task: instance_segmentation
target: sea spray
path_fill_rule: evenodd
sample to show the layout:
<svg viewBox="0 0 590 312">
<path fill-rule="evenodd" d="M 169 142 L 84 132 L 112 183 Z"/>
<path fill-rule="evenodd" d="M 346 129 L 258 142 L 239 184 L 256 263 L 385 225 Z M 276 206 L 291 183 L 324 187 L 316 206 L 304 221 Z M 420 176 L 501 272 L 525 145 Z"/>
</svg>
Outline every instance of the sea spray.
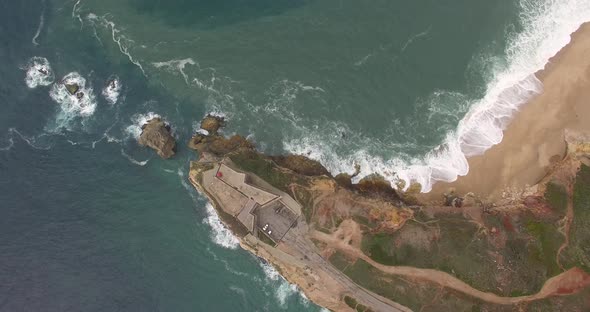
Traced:
<svg viewBox="0 0 590 312">
<path fill-rule="evenodd" d="M 142 126 L 146 124 L 150 120 L 154 118 L 161 118 L 161 116 L 153 112 L 149 112 L 144 114 L 136 114 L 131 117 L 132 123 L 125 130 L 128 139 L 133 139 L 138 140 L 142 132 Z"/>
<path fill-rule="evenodd" d="M 298 287 L 294 284 L 289 283 L 273 266 L 267 263 L 259 262 L 267 279 L 275 289 L 275 296 L 278 301 L 282 307 L 286 307 L 287 299 L 294 295 L 299 294 L 301 299 L 303 303 L 310 303 L 306 296 L 302 293 Z"/>
<path fill-rule="evenodd" d="M 113 75 L 114 76 L 109 77 L 105 86 L 102 91 L 102 94 L 106 101 L 111 105 L 112 105 L 116 104 L 119 98 L 121 92 L 122 86 L 122 85 L 118 77 Z"/>
<path fill-rule="evenodd" d="M 239 241 L 231 232 L 221 221 L 214 207 L 209 203 L 207 203 L 206 206 L 207 217 L 202 221 L 206 224 L 210 226 L 212 230 L 211 237 L 212 241 L 218 245 L 230 249 L 237 249 L 239 245 Z"/>
<path fill-rule="evenodd" d="M 49 61 L 45 58 L 36 56 L 31 58 L 24 69 L 26 70 L 25 82 L 28 87 L 32 89 L 41 86 L 47 86 L 53 83 L 55 78 L 54 73 L 50 65 Z"/>
<path fill-rule="evenodd" d="M 79 116 L 80 117 L 87 117 L 94 114 L 97 104 L 92 87 L 87 85 L 86 79 L 76 72 L 72 72 L 63 77 L 63 79 L 58 83 L 54 84 L 50 91 L 50 97 L 59 104 L 62 112 L 61 118 L 65 122 Z M 65 85 L 74 85 L 78 87 L 76 94 L 71 94 Z"/>
<path fill-rule="evenodd" d="M 379 173 L 394 184 L 403 179 L 408 187 L 410 181 L 421 183 L 423 192 L 429 192 L 436 181 L 454 181 L 459 176 L 467 175 L 469 168 L 466 158 L 483 154 L 486 150 L 503 140 L 503 132 L 523 104 L 542 91 L 542 85 L 535 75 L 559 50 L 569 43 L 571 34 L 584 22 L 590 21 L 590 1 L 584 0 L 546 1 L 520 0 L 522 31 L 511 36 L 505 51 L 506 66 L 494 67 L 483 98 L 470 101 L 470 110 L 459 123 L 458 127 L 447 135 L 444 143 L 420 159 L 409 161 L 397 158 L 387 159 L 373 155 L 365 148 L 344 156 L 337 153 L 331 143 L 323 140 L 321 136 L 313 135 L 299 139 L 292 139 L 284 142 L 284 149 L 292 153 L 303 154 L 320 161 L 334 174 L 352 170 L 355 164 L 361 165 L 361 171 L 356 180 L 373 173 Z"/>
</svg>

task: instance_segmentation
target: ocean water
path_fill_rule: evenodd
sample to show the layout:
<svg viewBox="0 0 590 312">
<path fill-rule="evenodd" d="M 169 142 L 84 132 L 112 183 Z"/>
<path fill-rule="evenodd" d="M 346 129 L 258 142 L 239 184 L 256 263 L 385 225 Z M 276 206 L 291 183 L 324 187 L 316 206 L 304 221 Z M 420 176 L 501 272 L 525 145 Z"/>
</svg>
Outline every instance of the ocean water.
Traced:
<svg viewBox="0 0 590 312">
<path fill-rule="evenodd" d="M 534 75 L 569 39 L 569 34 L 590 17 L 590 2 L 582 0 L 433 1 L 271 0 L 242 1 L 130 0 L 0 0 L 0 271 L 0 311 L 320 311 L 274 270 L 239 248 L 236 240 L 221 224 L 210 204 L 187 184 L 188 161 L 197 157 L 183 146 L 205 114 L 212 112 L 226 116 L 229 122 L 224 134 L 240 133 L 253 139 L 267 153 L 301 153 L 319 160 L 334 173 L 353 170 L 355 162 L 361 165 L 363 176 L 377 171 L 391 180 L 419 181 L 426 191 L 437 180 L 451 180 L 468 171 L 466 157 L 479 154 L 502 139 L 501 131 L 521 104 L 543 88 Z M 143 122 L 156 115 L 168 120 L 180 145 L 177 156 L 165 161 L 135 143 Z M 71 97 L 56 81 L 77 82 L 86 96 L 81 102 Z M 114 78 L 120 83 L 112 89 L 105 84 Z"/>
</svg>

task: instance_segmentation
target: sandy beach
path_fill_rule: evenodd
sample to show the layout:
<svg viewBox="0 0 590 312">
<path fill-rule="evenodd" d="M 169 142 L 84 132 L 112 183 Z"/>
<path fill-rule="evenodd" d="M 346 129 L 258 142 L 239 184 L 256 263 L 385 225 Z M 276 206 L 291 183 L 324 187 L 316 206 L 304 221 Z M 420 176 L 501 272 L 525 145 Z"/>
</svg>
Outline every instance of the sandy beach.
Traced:
<svg viewBox="0 0 590 312">
<path fill-rule="evenodd" d="M 483 155 L 474 157 L 468 159 L 470 169 L 468 174 L 451 183 L 438 183 L 426 196 L 428 200 L 440 199 L 441 193 L 453 188 L 459 193 L 472 192 L 484 199 L 498 199 L 505 190 L 517 191 L 536 184 L 546 173 L 551 163 L 562 158 L 566 150 L 564 135 L 566 129 L 582 131 L 590 131 L 590 23 L 585 23 L 573 34 L 571 42 L 549 61 L 544 70 L 540 71 L 536 74 L 543 84 L 543 92 L 523 106 L 504 132 L 504 137 L 501 143 L 486 151 Z"/>
</svg>

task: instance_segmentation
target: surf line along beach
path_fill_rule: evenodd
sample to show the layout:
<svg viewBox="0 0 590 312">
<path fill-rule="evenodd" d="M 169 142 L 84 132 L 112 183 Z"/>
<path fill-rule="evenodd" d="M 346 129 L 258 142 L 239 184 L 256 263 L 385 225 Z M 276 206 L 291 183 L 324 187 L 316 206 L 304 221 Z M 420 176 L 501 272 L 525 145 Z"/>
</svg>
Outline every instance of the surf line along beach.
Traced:
<svg viewBox="0 0 590 312">
<path fill-rule="evenodd" d="M 553 163 L 565 156 L 566 148 L 564 137 L 566 129 L 575 130 L 588 133 L 590 124 L 587 119 L 590 114 L 590 23 L 584 23 L 571 37 L 571 41 L 548 61 L 544 69 L 535 74 L 544 86 L 541 93 L 522 106 L 505 131 L 502 141 L 489 149 L 482 155 L 468 158 L 470 172 L 451 183 L 439 182 L 435 184 L 432 191 L 423 195 L 426 200 L 440 199 L 440 194 L 452 188 L 461 193 L 472 192 L 481 197 L 486 197 L 491 200 L 500 198 L 504 194 L 522 191 L 528 186 L 533 186 L 546 174 Z"/>
</svg>

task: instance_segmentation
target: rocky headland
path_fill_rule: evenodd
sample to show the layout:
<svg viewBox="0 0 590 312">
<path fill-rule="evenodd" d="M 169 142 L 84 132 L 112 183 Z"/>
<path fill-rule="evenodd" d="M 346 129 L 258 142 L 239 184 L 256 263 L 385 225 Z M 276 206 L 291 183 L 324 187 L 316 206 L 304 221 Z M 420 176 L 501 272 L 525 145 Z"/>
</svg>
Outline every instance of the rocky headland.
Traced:
<svg viewBox="0 0 590 312">
<path fill-rule="evenodd" d="M 198 190 L 209 198 L 224 222 L 241 241 L 241 246 L 275 266 L 287 280 L 297 285 L 312 301 L 333 311 L 446 311 L 581 310 L 589 308 L 590 284 L 590 243 L 590 214 L 587 208 L 590 191 L 590 139 L 584 133 L 569 131 L 567 137 L 568 153 L 553 165 L 552 171 L 527 191 L 496 202 L 472 193 L 449 189 L 423 203 L 419 185 L 412 185 L 404 192 L 398 191 L 379 175 L 366 177 L 354 185 L 351 180 L 359 168 L 351 168 L 352 173 L 333 176 L 318 162 L 298 155 L 268 156 L 257 151 L 254 144 L 240 135 L 225 137 L 218 132 L 225 121 L 217 117 L 207 116 L 202 125 L 207 132 L 199 132 L 189 142 L 188 146 L 198 152 L 199 160 L 191 162 L 189 179 Z M 288 203 L 291 199 L 296 202 L 287 217 L 264 210 L 269 203 L 258 205 L 250 195 L 252 187 Z M 279 226 L 283 217 L 289 220 L 290 227 L 284 229 Z"/>
</svg>

